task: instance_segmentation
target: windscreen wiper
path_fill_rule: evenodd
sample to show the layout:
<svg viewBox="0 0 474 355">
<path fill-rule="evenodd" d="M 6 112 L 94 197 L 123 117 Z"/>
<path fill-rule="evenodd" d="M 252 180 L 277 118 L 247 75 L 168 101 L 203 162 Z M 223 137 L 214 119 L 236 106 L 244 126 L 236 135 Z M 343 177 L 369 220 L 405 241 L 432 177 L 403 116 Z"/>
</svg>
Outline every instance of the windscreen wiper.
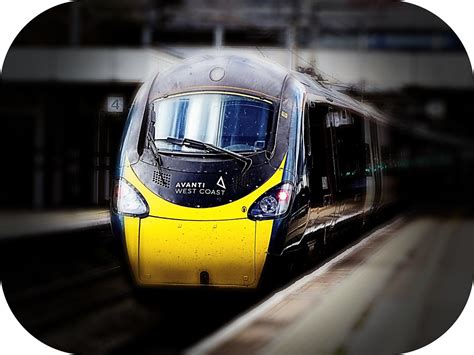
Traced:
<svg viewBox="0 0 474 355">
<path fill-rule="evenodd" d="M 173 144 L 201 150 L 206 150 L 211 152 L 223 154 L 231 157 L 245 164 L 241 174 L 245 174 L 250 168 L 253 160 L 240 154 L 214 145 L 210 143 L 203 142 L 201 141 L 188 138 L 183 138 L 181 139 L 172 137 L 168 137 L 163 140 L 171 144 Z"/>
<path fill-rule="evenodd" d="M 158 151 L 159 151 L 155 143 L 155 140 L 152 135 L 151 132 L 148 132 L 147 135 L 147 139 L 150 145 L 150 149 L 158 165 L 158 166 L 162 166 L 162 161 Z"/>
</svg>

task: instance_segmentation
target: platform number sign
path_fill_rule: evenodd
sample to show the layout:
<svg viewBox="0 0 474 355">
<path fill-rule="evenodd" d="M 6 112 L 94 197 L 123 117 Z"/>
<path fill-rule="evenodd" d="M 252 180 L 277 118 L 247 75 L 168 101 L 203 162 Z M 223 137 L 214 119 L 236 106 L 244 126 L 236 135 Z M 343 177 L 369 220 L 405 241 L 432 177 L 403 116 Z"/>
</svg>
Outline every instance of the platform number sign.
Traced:
<svg viewBox="0 0 474 355">
<path fill-rule="evenodd" d="M 124 97 L 111 96 L 107 98 L 107 112 L 112 113 L 123 113 L 124 111 Z"/>
</svg>

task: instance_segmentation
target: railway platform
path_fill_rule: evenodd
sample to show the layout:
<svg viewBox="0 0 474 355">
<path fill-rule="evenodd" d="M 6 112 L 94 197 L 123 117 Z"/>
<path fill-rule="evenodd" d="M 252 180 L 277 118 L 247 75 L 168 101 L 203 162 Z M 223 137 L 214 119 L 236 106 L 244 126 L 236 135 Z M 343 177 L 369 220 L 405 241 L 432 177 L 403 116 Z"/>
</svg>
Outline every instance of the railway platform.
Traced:
<svg viewBox="0 0 474 355">
<path fill-rule="evenodd" d="M 0 241 L 16 239 L 26 237 L 32 237 L 63 232 L 70 232 L 94 228 L 107 227 L 110 222 L 110 215 L 108 209 L 100 209 L 97 208 L 93 209 L 58 210 L 54 211 L 42 211 L 38 212 L 32 211 L 16 211 L 12 210 L 4 211 L 0 211 Z"/>
<path fill-rule="evenodd" d="M 213 334 L 187 350 L 186 354 L 240 354 L 245 349 L 246 354 L 388 354 L 411 351 L 430 343 L 446 331 L 459 316 L 468 298 L 472 283 L 472 251 L 474 247 L 474 219 L 457 216 L 450 217 L 433 215 L 427 215 L 414 218 L 400 217 L 389 222 L 324 263 L 229 323 Z"/>
</svg>

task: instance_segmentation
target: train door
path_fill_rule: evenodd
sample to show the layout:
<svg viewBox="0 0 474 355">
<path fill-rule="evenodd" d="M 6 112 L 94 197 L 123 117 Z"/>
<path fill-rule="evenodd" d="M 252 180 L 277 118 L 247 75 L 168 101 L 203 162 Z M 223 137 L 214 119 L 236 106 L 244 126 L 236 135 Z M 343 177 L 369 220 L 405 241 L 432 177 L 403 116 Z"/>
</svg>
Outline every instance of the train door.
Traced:
<svg viewBox="0 0 474 355">
<path fill-rule="evenodd" d="M 309 204 L 310 200 L 309 191 L 309 174 L 312 162 L 312 156 L 309 132 L 308 113 L 307 107 L 305 107 L 303 117 L 303 119 L 299 128 L 298 140 L 301 144 L 298 144 L 297 165 L 297 179 L 295 189 L 297 192 L 293 204 L 288 233 L 288 239 L 290 240 L 296 237 L 303 235 L 309 218 Z"/>
<path fill-rule="evenodd" d="M 332 109 L 328 106 L 311 102 L 307 106 L 309 119 L 308 124 L 311 148 L 311 162 L 308 177 L 310 192 L 310 203 L 311 207 L 310 218 L 307 229 L 307 234 L 313 234 L 315 239 L 322 235 L 324 242 L 334 225 L 338 212 L 339 206 L 335 198 L 337 188 L 336 173 L 336 159 L 335 144 L 333 128 L 328 118 L 329 113 Z"/>
<path fill-rule="evenodd" d="M 345 109 L 340 108 L 332 111 L 328 117 L 332 127 L 336 165 L 336 200 L 338 204 L 337 217 L 336 223 L 342 227 L 360 217 L 362 217 L 367 188 L 365 171 L 366 163 L 366 150 L 364 128 L 364 120 L 358 115 Z"/>
</svg>

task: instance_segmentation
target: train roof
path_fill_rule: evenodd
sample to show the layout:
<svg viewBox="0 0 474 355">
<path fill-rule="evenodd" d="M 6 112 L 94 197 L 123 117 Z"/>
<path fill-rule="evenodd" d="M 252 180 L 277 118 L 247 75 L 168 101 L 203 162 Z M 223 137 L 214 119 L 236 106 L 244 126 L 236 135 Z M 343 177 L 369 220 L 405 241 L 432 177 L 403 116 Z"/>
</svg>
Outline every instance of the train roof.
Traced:
<svg viewBox="0 0 474 355">
<path fill-rule="evenodd" d="M 343 93 L 325 85 L 305 74 L 287 69 L 275 62 L 262 57 L 256 57 L 225 53 L 205 54 L 192 57 L 156 76 L 151 88 L 149 97 L 150 101 L 163 97 L 186 91 L 198 90 L 235 89 L 276 100 L 280 98 L 283 85 L 287 77 L 291 76 L 306 87 L 309 99 L 316 102 L 321 102 L 345 108 L 359 113 L 381 123 L 388 124 L 394 124 L 392 120 L 372 106 L 358 101 Z"/>
<path fill-rule="evenodd" d="M 388 119 L 382 114 L 369 105 L 360 102 L 313 79 L 309 76 L 298 72 L 289 70 L 277 63 L 262 57 L 255 57 L 232 54 L 204 54 L 190 58 L 164 72 L 158 74 L 153 83 L 150 93 L 150 100 L 186 91 L 209 89 L 209 90 L 235 88 L 253 93 L 258 96 L 262 95 L 279 100 L 285 79 L 290 75 L 307 87 L 310 99 L 317 102 L 323 102 L 343 107 L 370 117 L 380 122 L 389 123 Z"/>
<path fill-rule="evenodd" d="M 376 122 L 409 131 L 413 134 L 441 142 L 460 143 L 456 138 L 447 136 L 408 124 L 383 113 L 369 104 L 360 102 L 345 94 L 315 79 L 309 75 L 287 69 L 277 63 L 262 57 L 245 56 L 227 53 L 205 54 L 190 58 L 164 72 L 157 74 L 152 84 L 149 96 L 149 101 L 177 93 L 188 91 L 234 89 L 240 91 L 245 91 L 256 96 L 263 96 L 275 100 L 279 100 L 286 79 L 289 75 L 305 86 L 309 100 L 336 106 L 358 113 Z"/>
<path fill-rule="evenodd" d="M 237 55 L 217 55 L 205 54 L 188 59 L 162 73 L 158 74 L 151 88 L 150 95 L 150 100 L 184 91 L 231 88 L 253 92 L 258 96 L 266 96 L 270 98 L 279 99 L 284 82 L 289 72 L 282 67 L 264 59 L 245 57 Z"/>
</svg>

